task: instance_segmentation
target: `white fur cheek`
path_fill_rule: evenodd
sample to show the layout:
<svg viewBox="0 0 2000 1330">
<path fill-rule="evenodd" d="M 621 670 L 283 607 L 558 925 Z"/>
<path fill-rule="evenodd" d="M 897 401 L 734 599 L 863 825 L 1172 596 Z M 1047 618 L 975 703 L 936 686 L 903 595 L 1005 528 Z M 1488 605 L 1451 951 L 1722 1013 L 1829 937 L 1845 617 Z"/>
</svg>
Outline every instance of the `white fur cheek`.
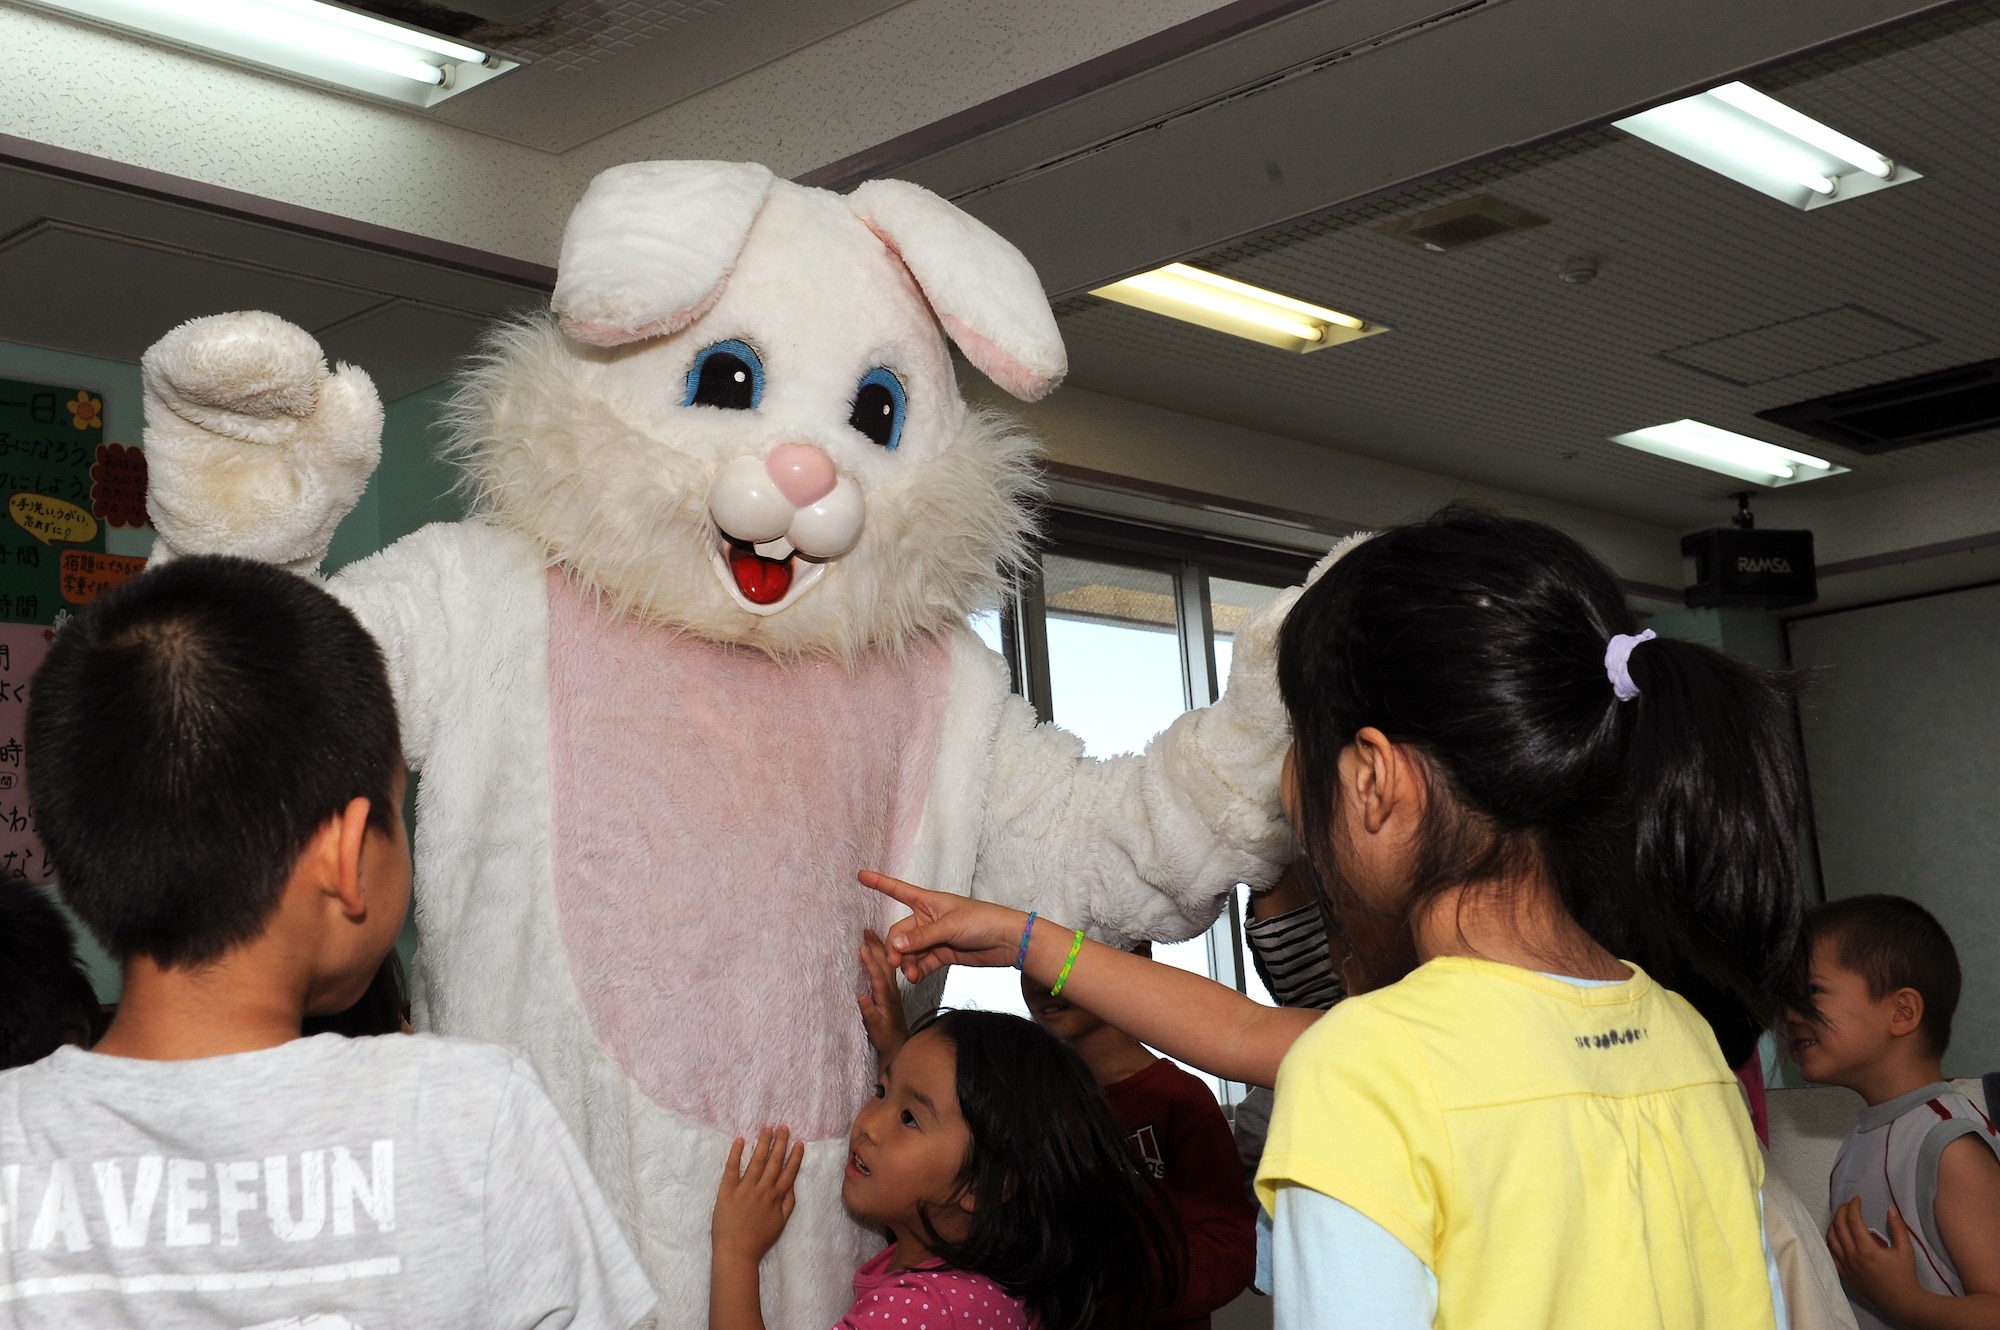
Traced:
<svg viewBox="0 0 2000 1330">
<path fill-rule="evenodd" d="M 798 511 L 791 519 L 788 536 L 795 550 L 811 559 L 833 559 L 848 553 L 859 541 L 866 519 L 865 501 L 860 488 L 851 478 L 844 475 L 838 479 L 834 489 L 812 505 Z"/>
<path fill-rule="evenodd" d="M 762 457 L 740 456 L 723 465 L 709 488 L 708 509 L 717 526 L 729 537 L 754 544 L 774 540 L 795 527 L 798 516 L 769 473 Z M 859 525 L 857 521 L 854 532 L 858 539 Z"/>
</svg>

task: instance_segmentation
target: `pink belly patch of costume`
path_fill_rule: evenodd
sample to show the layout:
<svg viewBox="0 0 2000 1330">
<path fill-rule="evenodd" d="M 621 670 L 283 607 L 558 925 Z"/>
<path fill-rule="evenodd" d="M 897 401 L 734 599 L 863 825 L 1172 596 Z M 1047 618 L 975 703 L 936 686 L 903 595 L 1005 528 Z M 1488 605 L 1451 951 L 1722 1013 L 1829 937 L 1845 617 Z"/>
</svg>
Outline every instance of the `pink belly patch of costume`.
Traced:
<svg viewBox="0 0 2000 1330">
<path fill-rule="evenodd" d="M 901 867 L 914 841 L 935 756 L 949 681 L 949 648 L 926 640 L 900 660 L 873 656 L 850 672 L 831 662 L 778 665 L 759 653 L 720 647 L 606 615 L 558 573 L 551 573 L 549 666 L 554 895 L 568 968 L 599 1043 L 653 1102 L 734 1135 L 782 1122 L 811 1139 L 843 1135 L 874 1070 L 855 1002 L 861 932 L 893 914 L 854 881 L 857 869 Z"/>
</svg>

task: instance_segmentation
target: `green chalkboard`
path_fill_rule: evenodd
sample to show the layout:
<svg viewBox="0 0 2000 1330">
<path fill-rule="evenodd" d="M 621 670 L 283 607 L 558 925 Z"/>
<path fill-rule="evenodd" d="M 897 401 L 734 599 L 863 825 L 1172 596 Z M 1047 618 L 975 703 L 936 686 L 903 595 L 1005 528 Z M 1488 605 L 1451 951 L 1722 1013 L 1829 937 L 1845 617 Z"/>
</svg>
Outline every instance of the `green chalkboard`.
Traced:
<svg viewBox="0 0 2000 1330">
<path fill-rule="evenodd" d="M 138 449 L 103 440 L 103 395 L 86 389 L 0 379 L 0 622 L 49 625 L 140 567 L 144 561 L 106 554 L 106 527 L 146 525 L 144 458 Z"/>
</svg>

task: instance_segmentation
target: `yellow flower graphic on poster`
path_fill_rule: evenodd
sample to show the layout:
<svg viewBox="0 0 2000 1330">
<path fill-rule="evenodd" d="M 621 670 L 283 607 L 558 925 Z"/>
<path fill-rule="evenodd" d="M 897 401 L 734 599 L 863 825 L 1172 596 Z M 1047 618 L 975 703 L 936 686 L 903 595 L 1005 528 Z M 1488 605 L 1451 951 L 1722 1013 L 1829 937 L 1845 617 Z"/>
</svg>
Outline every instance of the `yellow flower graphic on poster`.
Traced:
<svg viewBox="0 0 2000 1330">
<path fill-rule="evenodd" d="M 78 390 L 75 398 L 67 403 L 66 407 L 72 418 L 73 428 L 80 430 L 95 428 L 100 430 L 103 425 L 102 411 L 103 407 L 102 399 L 94 397 L 85 390 Z"/>
</svg>

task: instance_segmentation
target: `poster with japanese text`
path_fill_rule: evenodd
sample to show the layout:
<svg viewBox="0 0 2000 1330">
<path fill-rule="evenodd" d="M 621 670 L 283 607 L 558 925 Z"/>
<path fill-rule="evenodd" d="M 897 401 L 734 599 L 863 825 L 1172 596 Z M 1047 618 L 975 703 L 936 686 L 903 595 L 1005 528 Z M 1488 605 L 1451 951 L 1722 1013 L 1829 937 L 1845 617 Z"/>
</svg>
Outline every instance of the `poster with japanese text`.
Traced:
<svg viewBox="0 0 2000 1330">
<path fill-rule="evenodd" d="M 34 831 L 28 804 L 24 758 L 26 706 L 30 679 L 72 611 L 143 568 L 144 559 L 106 553 L 106 528 L 145 526 L 145 463 L 140 449 L 103 440 L 103 398 L 91 389 L 0 380 L 0 627 L 0 874 L 24 873 L 33 882 L 47 881 L 52 872 Z"/>
</svg>

